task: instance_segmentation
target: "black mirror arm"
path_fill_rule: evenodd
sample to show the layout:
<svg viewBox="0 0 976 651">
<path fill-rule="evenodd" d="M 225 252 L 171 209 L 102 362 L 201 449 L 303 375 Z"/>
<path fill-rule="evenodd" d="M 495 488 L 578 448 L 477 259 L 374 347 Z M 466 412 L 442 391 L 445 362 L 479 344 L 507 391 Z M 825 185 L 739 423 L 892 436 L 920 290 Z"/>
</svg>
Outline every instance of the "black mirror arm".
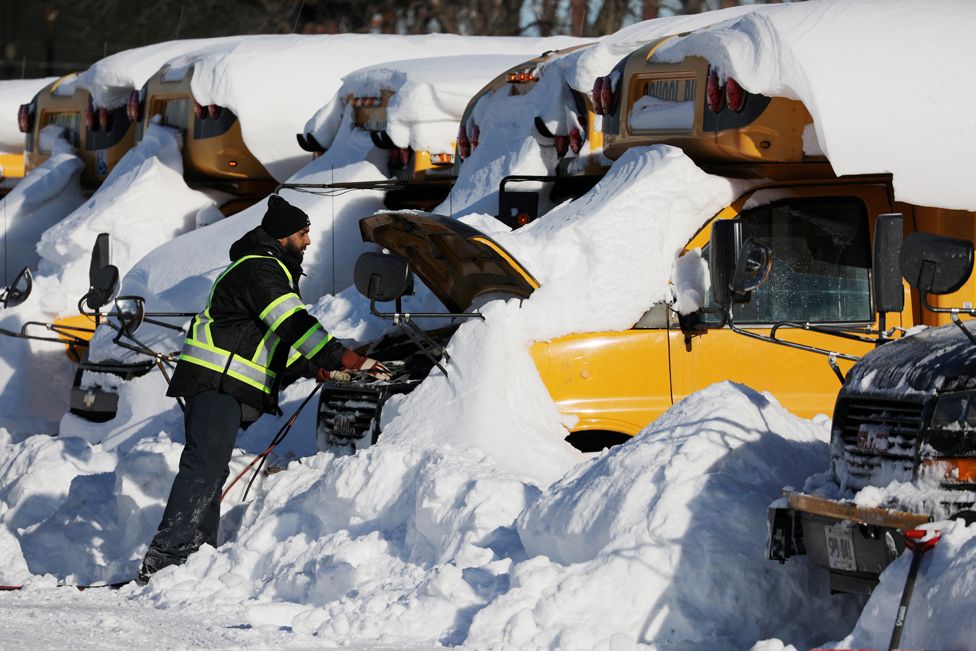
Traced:
<svg viewBox="0 0 976 651">
<path fill-rule="evenodd" d="M 940 308 L 932 306 L 927 300 L 928 292 L 919 288 L 920 300 L 923 307 L 933 313 L 938 313 L 949 314 L 952 321 L 970 340 L 976 346 L 976 336 L 964 326 L 959 317 L 960 314 L 965 314 L 969 316 L 976 316 L 976 308 L 964 309 L 966 308 Z"/>
<path fill-rule="evenodd" d="M 747 337 L 796 349 L 827 356 L 829 364 L 842 384 L 846 380 L 836 363 L 837 358 L 857 362 L 859 357 L 784 340 L 777 337 L 758 334 L 738 327 L 733 320 L 731 306 L 727 314 L 727 322 L 731 330 L 736 333 Z M 773 326 L 774 331 L 780 323 Z M 874 340 L 866 340 L 872 342 Z"/>
</svg>

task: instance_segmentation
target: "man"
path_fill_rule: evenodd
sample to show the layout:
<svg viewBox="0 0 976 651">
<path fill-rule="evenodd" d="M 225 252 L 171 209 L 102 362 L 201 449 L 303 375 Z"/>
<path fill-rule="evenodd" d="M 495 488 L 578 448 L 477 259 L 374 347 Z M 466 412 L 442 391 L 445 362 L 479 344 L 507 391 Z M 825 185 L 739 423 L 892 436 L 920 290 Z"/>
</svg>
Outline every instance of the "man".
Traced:
<svg viewBox="0 0 976 651">
<path fill-rule="evenodd" d="M 185 424 L 186 444 L 161 523 L 139 570 L 138 580 L 145 583 L 160 568 L 181 563 L 204 543 L 216 546 L 221 489 L 228 476 L 230 458 L 239 429 L 247 427 L 263 413 L 281 414 L 276 400 L 279 390 L 298 377 L 314 377 L 322 382 L 335 369 L 361 370 L 381 379 L 389 379 L 389 371 L 376 360 L 360 356 L 337 342 L 308 312 L 298 293 L 304 249 L 310 244 L 308 215 L 275 194 L 271 196 L 261 224 L 247 233 L 230 247 L 231 264 L 216 278 L 205 309 L 192 320 L 167 395 L 186 398 Z"/>
</svg>

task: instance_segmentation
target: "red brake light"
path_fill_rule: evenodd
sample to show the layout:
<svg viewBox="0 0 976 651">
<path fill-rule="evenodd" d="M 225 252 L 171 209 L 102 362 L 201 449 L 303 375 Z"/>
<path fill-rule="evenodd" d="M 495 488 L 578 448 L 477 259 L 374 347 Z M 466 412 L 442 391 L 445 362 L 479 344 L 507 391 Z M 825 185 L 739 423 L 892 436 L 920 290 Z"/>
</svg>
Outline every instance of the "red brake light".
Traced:
<svg viewBox="0 0 976 651">
<path fill-rule="evenodd" d="M 723 110 L 725 102 L 725 94 L 723 86 L 720 82 L 716 69 L 710 69 L 708 75 L 706 90 L 706 100 L 709 108 L 712 112 L 717 113 Z"/>
<path fill-rule="evenodd" d="M 220 116 L 222 108 L 215 104 L 210 104 L 207 108 L 208 113 L 211 119 L 216 119 Z"/>
<path fill-rule="evenodd" d="M 93 104 L 90 97 L 85 110 L 84 118 L 85 122 L 87 128 L 92 131 L 96 130 L 96 125 L 95 112 Z"/>
<path fill-rule="evenodd" d="M 27 133 L 31 131 L 33 126 L 33 114 L 31 110 L 30 104 L 21 104 L 18 110 L 18 124 L 19 130 L 23 133 Z"/>
<path fill-rule="evenodd" d="M 569 136 L 563 135 L 556 135 L 553 139 L 556 152 L 559 157 L 563 157 L 567 153 L 569 145 Z"/>
<path fill-rule="evenodd" d="M 595 79 L 592 91 L 592 96 L 594 109 L 594 113 L 598 115 L 605 115 L 605 110 L 602 99 L 603 89 L 605 78 L 601 76 Z"/>
<path fill-rule="evenodd" d="M 194 114 L 196 118 L 202 120 L 206 118 L 207 114 L 207 109 L 198 102 L 194 101 Z"/>
<path fill-rule="evenodd" d="M 601 102 L 603 109 L 605 115 L 610 114 L 613 110 L 614 101 L 613 86 L 611 78 L 608 75 L 604 80 L 601 91 Z"/>
<path fill-rule="evenodd" d="M 109 111 L 103 107 L 98 109 L 98 122 L 100 127 L 102 131 L 107 131 L 110 129 L 111 123 Z"/>
<path fill-rule="evenodd" d="M 130 94 L 127 104 L 127 115 L 131 123 L 137 122 L 141 119 L 142 108 L 138 90 L 133 90 Z"/>
<path fill-rule="evenodd" d="M 480 135 L 480 128 L 475 124 L 472 129 L 470 138 L 471 150 L 474 151 L 478 147 Z"/>
<path fill-rule="evenodd" d="M 459 156 L 463 160 L 469 157 L 471 153 L 471 144 L 467 136 L 465 127 L 462 123 L 459 128 L 457 139 L 457 147 Z"/>
<path fill-rule="evenodd" d="M 744 106 L 746 95 L 746 91 L 731 77 L 726 81 L 725 88 L 725 95 L 726 103 L 729 109 L 735 112 L 740 112 Z"/>
<path fill-rule="evenodd" d="M 581 151 L 583 142 L 583 137 L 580 129 L 574 127 L 569 134 L 569 146 L 572 151 L 577 154 Z"/>
</svg>

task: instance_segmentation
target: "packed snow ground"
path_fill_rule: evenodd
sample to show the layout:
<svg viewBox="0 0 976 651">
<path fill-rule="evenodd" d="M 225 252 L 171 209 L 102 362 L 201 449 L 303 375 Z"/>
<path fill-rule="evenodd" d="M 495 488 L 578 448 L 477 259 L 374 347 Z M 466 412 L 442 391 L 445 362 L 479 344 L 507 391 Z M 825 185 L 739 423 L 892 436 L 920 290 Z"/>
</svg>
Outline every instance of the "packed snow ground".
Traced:
<svg viewBox="0 0 976 651">
<path fill-rule="evenodd" d="M 827 464 L 827 420 L 803 421 L 782 410 L 773 397 L 727 382 L 688 397 L 628 444 L 597 455 L 580 455 L 561 441 L 561 422 L 527 355 L 527 342 L 568 332 L 629 327 L 649 304 L 670 297 L 675 254 L 694 230 L 731 196 L 729 181 L 705 174 L 678 150 L 661 147 L 628 152 L 588 196 L 511 235 L 484 213 L 463 218 L 490 232 L 544 283 L 522 306 L 498 302 L 485 306 L 486 322 L 465 324 L 451 343 L 452 365 L 393 406 L 381 443 L 354 456 L 314 455 L 314 419 L 309 408 L 283 447 L 289 469 L 265 479 L 245 505 L 237 488 L 228 499 L 220 548 L 200 550 L 185 566 L 162 571 L 148 586 L 80 593 L 53 587 L 56 580 L 83 582 L 131 577 L 159 519 L 181 448 L 181 416 L 157 372 L 121 386 L 121 412 L 113 422 L 98 427 L 70 416 L 50 420 L 66 397 L 71 369 L 57 346 L 0 340 L 0 373 L 4 409 L 0 443 L 0 544 L 7 562 L 0 572 L 2 582 L 27 582 L 25 592 L 0 597 L 3 639 L 29 649 L 84 644 L 108 646 L 316 646 L 616 649 L 801 649 L 833 639 L 849 646 L 885 646 L 909 558 L 894 562 L 864 610 L 858 598 L 828 595 L 824 579 L 799 558 L 782 567 L 763 560 L 767 506 L 786 484 L 798 485 Z M 221 267 L 228 244 L 260 220 L 261 204 L 233 218 L 185 233 L 136 261 L 144 230 L 136 227 L 116 237 L 129 270 L 122 291 L 148 295 L 156 309 L 194 309 Z M 382 329 L 352 290 L 341 291 L 350 277 L 326 272 L 333 254 L 351 262 L 362 248 L 355 221 L 381 205 L 376 193 L 320 197 L 291 193 L 285 195 L 311 212 L 318 246 L 309 251 L 305 297 L 334 333 L 352 340 L 368 340 Z M 974 529 L 940 522 L 946 537 L 924 563 L 904 642 L 932 648 L 966 648 L 974 584 Z M 475 155 L 464 165 L 458 189 L 470 214 L 498 186 L 489 176 L 520 165 L 552 164 L 526 129 L 478 147 L 488 175 L 475 175 Z M 292 178 L 316 181 L 382 179 L 380 156 L 366 135 L 351 128 L 347 116 L 331 150 Z M 160 129 L 157 158 L 146 148 L 104 190 L 156 211 L 168 190 L 188 196 L 176 174 L 161 175 L 151 192 L 141 181 L 167 160 L 167 134 Z M 38 314 L 42 295 L 71 294 L 83 281 L 50 271 L 47 289 L 2 317 L 5 328 Z M 241 437 L 234 473 L 266 443 L 282 421 L 267 417 Z M 527 103 L 496 112 L 497 124 L 523 128 Z M 286 415 L 312 389 L 304 381 L 284 392 Z M 836 10 L 838 4 L 810 2 L 808 19 Z M 90 214 L 72 229 L 96 231 Z M 48 256 L 69 243 L 49 237 Z"/>
</svg>

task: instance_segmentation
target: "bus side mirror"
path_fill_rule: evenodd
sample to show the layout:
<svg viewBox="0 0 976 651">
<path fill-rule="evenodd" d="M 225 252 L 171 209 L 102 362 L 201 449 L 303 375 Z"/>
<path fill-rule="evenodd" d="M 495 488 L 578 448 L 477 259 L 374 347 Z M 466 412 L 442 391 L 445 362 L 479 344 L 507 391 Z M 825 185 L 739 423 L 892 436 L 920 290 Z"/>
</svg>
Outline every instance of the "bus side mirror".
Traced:
<svg viewBox="0 0 976 651">
<path fill-rule="evenodd" d="M 16 306 L 22 303 L 27 299 L 31 292 L 33 284 L 32 275 L 28 267 L 24 267 L 18 274 L 11 285 L 0 293 L 0 304 L 3 308 Z"/>
<path fill-rule="evenodd" d="M 117 267 L 110 265 L 106 265 L 99 270 L 92 276 L 91 285 L 84 299 L 89 308 L 96 311 L 109 302 L 114 295 L 118 287 L 119 275 Z"/>
<path fill-rule="evenodd" d="M 125 334 L 130 335 L 134 334 L 144 320 L 145 314 L 145 303 L 143 297 L 133 296 L 120 296 L 115 301 L 116 315 L 120 323 L 121 329 Z"/>
<path fill-rule="evenodd" d="M 872 280 L 877 312 L 883 314 L 891 312 L 901 312 L 904 307 L 904 293 L 899 265 L 899 258 L 901 253 L 903 240 L 903 217 L 901 213 L 879 214 L 875 223 L 874 244 L 874 252 L 872 268 Z"/>
<path fill-rule="evenodd" d="M 769 247 L 749 237 L 743 244 L 740 251 L 730 285 L 733 293 L 738 296 L 746 296 L 763 284 L 767 277 L 772 263 L 772 252 Z"/>
<path fill-rule="evenodd" d="M 904 240 L 900 256 L 900 268 L 902 274 L 911 286 L 926 294 L 949 294 L 961 288 L 971 274 L 973 267 L 973 245 L 970 241 L 921 232 L 913 232 Z"/>
<path fill-rule="evenodd" d="M 100 233 L 97 237 L 92 252 L 89 271 L 90 286 L 94 286 L 95 275 L 103 268 L 109 265 L 111 261 L 110 256 L 110 237 L 108 233 Z"/>
<path fill-rule="evenodd" d="M 741 240 L 741 222 L 737 220 L 719 220 L 712 225 L 709 247 L 709 269 L 712 295 L 716 304 L 725 310 L 732 302 L 732 295 L 730 289 L 730 284 L 736 265 L 736 259 Z"/>
<path fill-rule="evenodd" d="M 356 263 L 354 273 L 354 281 L 358 291 L 371 300 L 377 302 L 387 302 L 399 299 L 405 294 L 412 293 L 413 285 L 413 279 L 408 260 L 401 256 L 369 252 L 361 255 Z"/>
</svg>

